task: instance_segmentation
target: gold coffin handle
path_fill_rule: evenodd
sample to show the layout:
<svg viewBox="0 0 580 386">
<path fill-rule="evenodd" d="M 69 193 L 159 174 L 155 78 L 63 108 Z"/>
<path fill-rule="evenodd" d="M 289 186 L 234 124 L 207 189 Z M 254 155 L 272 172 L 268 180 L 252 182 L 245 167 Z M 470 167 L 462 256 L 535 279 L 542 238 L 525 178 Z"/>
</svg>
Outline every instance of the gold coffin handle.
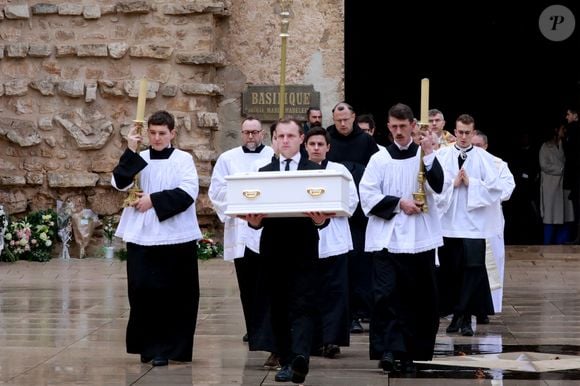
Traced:
<svg viewBox="0 0 580 386">
<path fill-rule="evenodd" d="M 307 191 L 307 193 L 313 197 L 317 197 L 320 196 L 325 193 L 325 189 L 323 188 L 308 188 Z"/>
<path fill-rule="evenodd" d="M 245 198 L 249 199 L 253 199 L 257 198 L 260 194 L 260 191 L 258 190 L 244 190 L 242 193 Z"/>
</svg>

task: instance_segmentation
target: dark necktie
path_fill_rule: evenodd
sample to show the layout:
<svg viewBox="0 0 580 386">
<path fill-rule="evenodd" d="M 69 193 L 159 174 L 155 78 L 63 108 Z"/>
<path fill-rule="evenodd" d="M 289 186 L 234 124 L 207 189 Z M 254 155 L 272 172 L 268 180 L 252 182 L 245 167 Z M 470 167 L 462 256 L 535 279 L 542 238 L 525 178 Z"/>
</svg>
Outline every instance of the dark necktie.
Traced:
<svg viewBox="0 0 580 386">
<path fill-rule="evenodd" d="M 467 153 L 461 150 L 458 156 L 458 162 L 459 168 L 460 170 L 465 161 L 467 157 Z"/>
<path fill-rule="evenodd" d="M 291 159 L 285 159 L 284 161 L 286 164 L 284 170 L 285 171 L 290 171 L 290 162 L 293 160 Z"/>
</svg>

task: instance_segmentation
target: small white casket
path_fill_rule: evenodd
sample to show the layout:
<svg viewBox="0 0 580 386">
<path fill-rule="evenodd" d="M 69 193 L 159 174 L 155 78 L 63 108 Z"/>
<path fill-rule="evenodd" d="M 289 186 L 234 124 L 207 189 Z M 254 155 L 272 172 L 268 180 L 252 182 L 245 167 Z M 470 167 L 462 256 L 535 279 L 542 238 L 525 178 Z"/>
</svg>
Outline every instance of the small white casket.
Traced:
<svg viewBox="0 0 580 386">
<path fill-rule="evenodd" d="M 352 178 L 350 174 L 334 170 L 300 170 L 302 171 L 266 172 L 255 172 L 239 173 L 225 177 L 227 184 L 227 208 L 224 214 L 232 216 L 250 214 L 266 214 L 270 217 L 303 217 L 305 212 L 314 211 L 334 213 L 338 216 L 350 216 L 348 203 L 349 197 L 349 182 Z"/>
</svg>

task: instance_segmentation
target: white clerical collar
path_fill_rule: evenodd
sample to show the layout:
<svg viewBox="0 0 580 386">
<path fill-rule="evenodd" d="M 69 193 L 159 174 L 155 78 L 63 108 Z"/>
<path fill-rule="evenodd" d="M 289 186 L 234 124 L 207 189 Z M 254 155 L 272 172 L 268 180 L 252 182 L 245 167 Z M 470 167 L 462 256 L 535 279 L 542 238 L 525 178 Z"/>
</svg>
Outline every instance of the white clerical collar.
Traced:
<svg viewBox="0 0 580 386">
<path fill-rule="evenodd" d="M 300 164 L 299 163 L 301 157 L 301 153 L 299 152 L 292 157 L 291 156 L 292 162 L 293 160 L 296 164 Z M 287 158 L 280 154 L 280 164 L 283 164 Z"/>
<path fill-rule="evenodd" d="M 468 147 L 464 148 L 459 147 L 457 144 L 454 144 L 455 149 L 461 152 L 468 152 L 472 150 L 473 149 L 473 145 L 469 145 Z"/>
<path fill-rule="evenodd" d="M 400 145 L 396 142 L 394 142 L 396 146 L 397 146 L 400 151 L 407 150 L 408 150 L 409 146 L 413 143 L 413 139 L 411 138 L 409 142 L 406 146 L 402 146 Z"/>
</svg>

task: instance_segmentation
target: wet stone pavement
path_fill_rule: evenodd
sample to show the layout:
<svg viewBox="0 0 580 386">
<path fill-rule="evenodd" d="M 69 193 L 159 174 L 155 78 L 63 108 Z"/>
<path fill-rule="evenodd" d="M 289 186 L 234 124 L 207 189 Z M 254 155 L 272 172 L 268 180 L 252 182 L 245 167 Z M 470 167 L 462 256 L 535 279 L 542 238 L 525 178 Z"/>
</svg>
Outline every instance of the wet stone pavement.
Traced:
<svg viewBox="0 0 580 386">
<path fill-rule="evenodd" d="M 125 329 L 128 315 L 125 262 L 100 258 L 53 260 L 47 263 L 0 263 L 0 385 L 282 385 L 274 381 L 275 372 L 262 368 L 267 352 L 249 352 L 242 340 L 245 330 L 233 264 L 217 260 L 200 262 L 201 300 L 194 347 L 194 361 L 188 364 L 172 363 L 166 367 L 154 367 L 140 363 L 138 356 L 125 353 Z M 580 385 L 580 246 L 509 246 L 507 250 L 503 313 L 490 317 L 490 325 L 475 325 L 475 337 L 444 333 L 450 320 L 442 317 L 433 362 L 420 362 L 415 374 L 383 374 L 376 362 L 368 360 L 368 333 L 351 335 L 351 344 L 335 359 L 313 357 L 305 385 Z"/>
</svg>

